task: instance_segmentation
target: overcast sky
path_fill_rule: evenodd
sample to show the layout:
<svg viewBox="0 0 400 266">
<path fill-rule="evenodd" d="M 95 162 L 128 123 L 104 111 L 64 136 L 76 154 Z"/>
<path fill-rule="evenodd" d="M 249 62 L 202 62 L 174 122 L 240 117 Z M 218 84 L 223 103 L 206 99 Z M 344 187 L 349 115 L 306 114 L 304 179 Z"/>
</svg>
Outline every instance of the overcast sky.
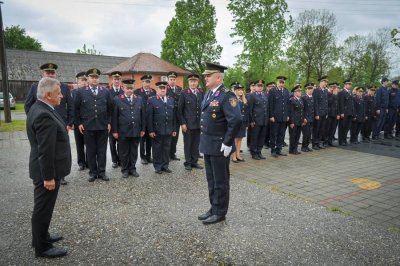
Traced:
<svg viewBox="0 0 400 266">
<path fill-rule="evenodd" d="M 123 56 L 130 57 L 139 52 L 150 52 L 160 57 L 161 42 L 164 37 L 164 32 L 170 20 L 174 15 L 175 0 L 33 0 L 3 0 L 2 10 L 3 14 L 3 22 L 5 26 L 18 25 L 26 29 L 27 33 L 41 42 L 45 51 L 74 52 L 84 44 L 95 45 L 96 50 L 105 55 Z M 395 28 L 400 26 L 400 0 L 287 0 L 290 13 L 295 19 L 300 12 L 309 9 L 325 9 L 334 13 L 338 21 L 338 40 L 342 41 L 350 35 L 359 34 L 364 35 L 383 27 Z M 216 30 L 217 41 L 223 48 L 220 64 L 233 65 L 235 61 L 235 56 L 241 53 L 241 46 L 232 45 L 233 40 L 229 35 L 233 26 L 232 17 L 227 8 L 228 0 L 210 0 L 215 5 L 218 22 Z"/>
</svg>

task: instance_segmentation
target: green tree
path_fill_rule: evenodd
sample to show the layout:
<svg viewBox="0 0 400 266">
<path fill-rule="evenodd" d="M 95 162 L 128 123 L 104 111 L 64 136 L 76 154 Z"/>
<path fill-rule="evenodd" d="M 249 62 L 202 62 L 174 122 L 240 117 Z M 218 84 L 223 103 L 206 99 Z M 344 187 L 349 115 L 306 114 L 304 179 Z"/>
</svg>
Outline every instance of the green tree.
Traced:
<svg viewBox="0 0 400 266">
<path fill-rule="evenodd" d="M 84 44 L 82 49 L 78 49 L 77 48 L 76 53 L 81 54 L 98 55 L 102 55 L 102 53 L 96 50 L 94 45 L 92 45 L 92 48 L 87 48 L 86 44 Z"/>
<path fill-rule="evenodd" d="M 248 68 L 248 72 L 254 79 L 261 78 L 266 78 L 271 76 L 271 69 L 276 63 L 279 57 L 282 53 L 282 40 L 284 40 L 288 28 L 291 24 L 291 17 L 284 17 L 288 10 L 288 6 L 285 0 L 230 0 L 228 6 L 228 10 L 230 10 L 233 16 L 233 21 L 235 24 L 231 37 L 238 38 L 234 42 L 234 44 L 238 43 L 243 45 L 243 51 L 239 58 L 240 64 Z"/>
<path fill-rule="evenodd" d="M 309 82 L 312 77 L 319 78 L 323 76 L 331 68 L 332 68 L 337 60 L 338 52 L 336 45 L 336 23 L 337 23 L 335 15 L 325 10 L 321 11 L 317 10 L 307 10 L 299 14 L 299 15 L 295 22 L 291 38 L 291 44 L 287 51 L 287 55 L 293 64 L 295 64 L 305 78 L 306 82 Z"/>
<path fill-rule="evenodd" d="M 4 31 L 5 45 L 6 48 L 25 50 L 42 51 L 42 45 L 39 41 L 34 38 L 27 35 L 25 29 L 18 25 L 14 26 L 6 27 Z"/>
<path fill-rule="evenodd" d="M 345 40 L 340 53 L 340 60 L 342 63 L 344 74 L 346 79 L 357 80 L 361 79 L 363 68 L 363 58 L 366 52 L 368 39 L 364 36 L 354 35 L 349 37 Z"/>
<path fill-rule="evenodd" d="M 396 28 L 391 30 L 391 40 L 394 45 L 400 48 L 400 28 Z"/>
<path fill-rule="evenodd" d="M 247 86 L 245 76 L 245 72 L 243 68 L 239 66 L 234 66 L 225 71 L 224 80 L 224 85 L 229 88 L 232 83 L 234 82 L 238 82 L 243 86 L 246 88 L 247 88 Z"/>
<path fill-rule="evenodd" d="M 217 62 L 221 56 L 222 48 L 216 41 L 215 29 L 217 22 L 215 11 L 215 7 L 211 5 L 209 0 L 181 0 L 176 2 L 175 7 L 175 15 L 169 23 L 165 31 L 165 37 L 162 41 L 161 58 L 176 65 L 187 69 L 200 75 L 204 70 L 204 62 Z"/>
</svg>

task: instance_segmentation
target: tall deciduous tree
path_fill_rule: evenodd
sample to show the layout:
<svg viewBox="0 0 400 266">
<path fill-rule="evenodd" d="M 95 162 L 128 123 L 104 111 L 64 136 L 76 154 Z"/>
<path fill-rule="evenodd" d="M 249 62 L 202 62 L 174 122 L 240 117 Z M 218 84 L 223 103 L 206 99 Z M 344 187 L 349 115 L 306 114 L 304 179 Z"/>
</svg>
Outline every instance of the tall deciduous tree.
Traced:
<svg viewBox="0 0 400 266">
<path fill-rule="evenodd" d="M 249 78 L 266 78 L 270 77 L 272 68 L 277 61 L 282 52 L 283 45 L 282 44 L 287 30 L 291 23 L 291 17 L 284 17 L 288 10 L 288 6 L 285 0 L 229 0 L 228 8 L 232 13 L 235 25 L 231 37 L 237 38 L 234 43 L 238 43 L 243 45 L 243 51 L 239 58 L 240 65 L 247 67 L 251 77 Z"/>
<path fill-rule="evenodd" d="M 299 14 L 299 15 L 295 22 L 291 40 L 291 45 L 288 50 L 288 56 L 305 77 L 306 81 L 310 81 L 310 77 L 321 78 L 327 71 L 333 67 L 338 55 L 338 50 L 336 46 L 336 18 L 333 13 L 323 10 L 307 10 Z"/>
<path fill-rule="evenodd" d="M 4 28 L 5 43 L 5 47 L 8 48 L 26 50 L 40 51 L 42 50 L 42 46 L 40 42 L 34 38 L 26 34 L 26 30 L 17 24 L 16 26 L 12 26 Z"/>
<path fill-rule="evenodd" d="M 217 62 L 221 55 L 222 47 L 217 44 L 215 33 L 215 29 L 217 22 L 215 14 L 215 7 L 211 5 L 209 0 L 181 0 L 176 2 L 175 7 L 175 14 L 165 31 L 165 37 L 162 42 L 161 58 L 176 65 L 190 70 L 200 75 L 204 70 L 204 62 Z"/>
<path fill-rule="evenodd" d="M 340 58 L 346 79 L 357 80 L 361 78 L 361 74 L 363 66 L 363 58 L 366 52 L 367 44 L 367 37 L 358 35 L 354 35 L 349 37 L 345 40 L 340 53 Z"/>
</svg>

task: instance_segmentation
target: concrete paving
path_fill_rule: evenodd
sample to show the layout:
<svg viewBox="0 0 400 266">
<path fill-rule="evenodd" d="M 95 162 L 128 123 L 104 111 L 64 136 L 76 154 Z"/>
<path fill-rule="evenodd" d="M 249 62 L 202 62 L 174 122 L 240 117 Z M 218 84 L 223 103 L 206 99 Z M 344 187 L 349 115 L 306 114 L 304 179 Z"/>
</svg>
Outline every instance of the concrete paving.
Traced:
<svg viewBox="0 0 400 266">
<path fill-rule="evenodd" d="M 254 161 L 243 146 L 245 162 L 231 165 L 231 203 L 226 221 L 216 225 L 204 226 L 197 220 L 197 216 L 209 208 L 204 170 L 185 171 L 183 167 L 183 160 L 171 162 L 172 174 L 156 175 L 152 166 L 137 164 L 139 178 L 122 179 L 119 168 L 111 169 L 111 159 L 108 155 L 107 175 L 112 179 L 108 182 L 96 181 L 92 183 L 87 182 L 88 171 L 78 171 L 76 162 L 68 179 L 69 185 L 61 187 L 51 227 L 52 232 L 62 233 L 65 239 L 56 245 L 68 247 L 69 256 L 51 261 L 44 259 L 34 259 L 34 253 L 30 246 L 30 218 L 33 202 L 33 187 L 28 175 L 29 142 L 24 132 L 0 133 L 0 213 L 2 220 L 0 231 L 0 265 L 37 265 L 54 263 L 64 265 L 265 265 L 400 265 L 400 233 L 399 162 L 398 158 L 344 149 L 332 148 L 300 155 L 291 155 L 274 159 L 269 156 L 269 150 L 263 150 L 268 159 L 264 161 Z M 183 148 L 181 140 L 178 149 L 178 156 L 183 159 Z M 71 132 L 71 142 L 74 158 L 76 157 L 73 136 Z"/>
</svg>

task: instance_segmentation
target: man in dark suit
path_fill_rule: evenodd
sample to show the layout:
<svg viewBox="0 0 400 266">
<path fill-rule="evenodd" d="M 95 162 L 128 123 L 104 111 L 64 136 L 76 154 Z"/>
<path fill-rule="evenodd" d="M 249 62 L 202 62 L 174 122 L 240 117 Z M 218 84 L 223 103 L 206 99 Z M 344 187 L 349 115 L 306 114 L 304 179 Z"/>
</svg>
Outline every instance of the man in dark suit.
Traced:
<svg viewBox="0 0 400 266">
<path fill-rule="evenodd" d="M 338 84 L 336 83 L 331 83 L 329 84 L 328 97 L 328 115 L 326 131 L 328 146 L 335 146 L 332 141 L 334 140 L 338 122 L 340 115 L 338 111 Z"/>
<path fill-rule="evenodd" d="M 142 83 L 142 87 L 135 90 L 134 93 L 139 96 L 141 96 L 144 104 L 145 108 L 147 107 L 148 99 L 151 97 L 156 95 L 156 91 L 150 87 L 150 84 L 152 79 L 152 75 L 143 75 L 141 78 Z M 146 128 L 145 135 L 141 138 L 140 143 L 140 151 L 141 163 L 145 165 L 146 165 L 153 162 L 151 157 L 151 148 L 152 142 L 147 130 Z"/>
<path fill-rule="evenodd" d="M 117 96 L 123 95 L 125 93 L 124 92 L 121 85 L 121 81 L 122 73 L 118 71 L 115 71 L 111 73 L 112 80 L 112 84 L 109 86 L 109 90 L 112 101 L 113 103 L 114 98 Z M 113 168 L 117 168 L 120 163 L 120 159 L 118 153 L 118 140 L 113 137 L 113 133 L 110 132 L 109 137 L 109 141 L 110 151 L 112 159 L 112 166 Z"/>
<path fill-rule="evenodd" d="M 223 84 L 223 73 L 226 67 L 215 64 L 207 63 L 205 72 L 203 73 L 205 76 L 206 86 L 209 90 L 204 98 L 202 105 L 201 124 L 200 147 L 200 152 L 204 154 L 204 158 L 208 185 L 209 197 L 211 208 L 205 213 L 197 217 L 205 224 L 211 224 L 223 221 L 228 211 L 230 187 L 229 182 L 230 169 L 229 171 L 230 155 L 235 149 L 234 144 L 234 139 L 237 135 L 240 129 L 242 121 L 240 109 L 236 95 L 234 93 L 225 91 Z"/>
<path fill-rule="evenodd" d="M 295 155 L 302 154 L 298 150 L 298 143 L 300 138 L 301 132 L 301 128 L 305 125 L 307 121 L 304 116 L 304 106 L 303 101 L 301 97 L 301 84 L 296 84 L 292 90 L 293 96 L 289 101 L 289 133 L 290 137 L 289 146 L 289 153 Z"/>
<path fill-rule="evenodd" d="M 365 106 L 367 119 L 364 124 L 364 126 L 362 130 L 363 141 L 366 142 L 370 142 L 371 138 L 371 134 L 375 124 L 376 118 L 376 109 L 375 94 L 376 88 L 374 85 L 370 85 L 368 89 L 368 92 L 364 97 Z"/>
<path fill-rule="evenodd" d="M 186 170 L 192 170 L 192 168 L 200 169 L 204 168 L 198 164 L 200 133 L 200 126 L 201 104 L 203 100 L 204 95 L 202 91 L 198 89 L 199 81 L 200 77 L 196 74 L 190 74 L 186 77 L 188 78 L 189 88 L 182 91 L 179 98 L 178 107 L 178 121 L 180 122 L 183 135 L 184 147 L 185 160 L 184 165 Z"/>
<path fill-rule="evenodd" d="M 66 127 L 68 131 L 73 128 L 73 102 L 71 94 L 69 89 L 66 84 L 61 83 L 61 90 L 63 97 L 61 101 L 60 105 L 55 107 L 56 110 L 63 119 L 66 124 Z M 26 97 L 24 107 L 26 115 L 28 113 L 32 105 L 36 102 L 37 98 L 36 93 L 37 95 L 37 85 L 36 83 L 31 86 Z M 42 77 L 56 78 L 56 71 L 59 67 L 53 63 L 45 63 L 40 68 L 42 72 Z M 60 182 L 61 185 L 66 185 L 67 183 L 63 177 Z"/>
<path fill-rule="evenodd" d="M 305 123 L 302 127 L 302 135 L 303 133 L 302 146 L 301 151 L 306 152 L 312 152 L 313 150 L 309 148 L 312 132 L 314 117 L 314 102 L 313 97 L 314 83 L 307 83 L 305 86 L 305 94 L 302 98 L 304 107 L 304 113 Z"/>
<path fill-rule="evenodd" d="M 149 135 L 152 139 L 153 165 L 157 174 L 162 174 L 162 172 L 170 173 L 172 172 L 169 167 L 171 141 L 173 136 L 176 136 L 175 125 L 175 113 L 174 100 L 166 95 L 166 90 L 167 82 L 156 82 L 157 90 L 157 95 L 148 99 L 148 104 L 146 110 L 146 116 L 147 128 L 149 132 Z"/>
<path fill-rule="evenodd" d="M 376 103 L 376 112 L 377 114 L 375 126 L 372 133 L 372 140 L 378 140 L 379 138 L 380 132 L 384 129 L 384 125 L 388 111 L 389 97 L 389 93 L 387 87 L 390 79 L 384 78 L 380 81 L 382 86 L 377 90 L 375 97 Z"/>
<path fill-rule="evenodd" d="M 271 89 L 269 97 L 270 117 L 271 137 L 270 141 L 271 149 L 271 153 L 272 157 L 287 156 L 287 154 L 283 153 L 282 150 L 284 143 L 285 134 L 287 123 L 289 119 L 288 114 L 289 92 L 284 86 L 287 78 L 283 76 L 277 76 L 277 87 Z"/>
<path fill-rule="evenodd" d="M 170 155 L 170 159 L 179 161 L 180 160 L 176 155 L 176 148 L 179 136 L 179 133 L 180 125 L 178 121 L 178 110 L 177 112 L 178 107 L 179 99 L 182 92 L 182 88 L 180 86 L 176 85 L 176 79 L 178 75 L 176 72 L 172 71 L 167 73 L 168 80 L 167 91 L 167 96 L 168 96 L 174 99 L 174 105 L 175 121 L 177 121 L 175 127 L 176 136 L 173 136 L 171 142 Z"/>
<path fill-rule="evenodd" d="M 268 97 L 263 91 L 263 87 L 265 83 L 264 80 L 256 80 L 256 88 L 254 93 L 249 95 L 248 100 L 249 115 L 250 127 L 252 127 L 251 132 L 251 154 L 253 159 L 258 160 L 264 160 L 266 159 L 261 152 L 265 142 L 266 128 L 268 124 L 269 120 L 269 116 Z"/>
<path fill-rule="evenodd" d="M 108 182 L 109 178 L 105 174 L 107 150 L 107 143 L 108 135 L 111 129 L 112 104 L 109 90 L 99 85 L 99 75 L 102 73 L 96 68 L 91 68 L 86 73 L 90 85 L 84 89 L 77 92 L 75 100 L 75 119 L 81 133 L 84 134 L 84 139 L 86 144 L 89 170 L 89 177 L 88 181 L 91 182 L 98 178 Z"/>
<path fill-rule="evenodd" d="M 339 125 L 339 135 L 338 142 L 339 140 L 339 145 L 346 146 L 348 145 L 347 138 L 348 133 L 350 128 L 354 113 L 353 104 L 353 97 L 351 91 L 352 83 L 349 79 L 344 82 L 344 89 L 338 93 L 338 108 L 340 116 Z"/>
<path fill-rule="evenodd" d="M 34 185 L 34 205 L 32 217 L 32 244 L 35 249 L 36 257 L 47 257 L 51 258 L 64 256 L 68 253 L 65 249 L 53 247 L 52 243 L 61 240 L 62 236 L 51 236 L 48 231 L 58 193 L 61 178 L 66 176 L 70 173 L 71 167 L 71 154 L 69 138 L 65 123 L 61 116 L 55 111 L 55 107 L 59 105 L 63 96 L 61 92 L 60 83 L 58 80 L 51 78 L 44 78 L 39 81 L 37 92 L 38 99 L 31 107 L 27 117 L 27 133 L 31 148 L 29 163 L 29 173 Z"/>
<path fill-rule="evenodd" d="M 79 130 L 79 126 L 78 124 L 74 124 L 74 134 L 76 146 L 77 154 L 78 169 L 81 171 L 88 167 L 87 160 L 87 156 L 85 151 L 85 147 L 84 136 Z M 86 72 L 81 72 L 76 75 L 77 84 L 77 88 L 72 90 L 71 94 L 73 101 L 74 102 L 78 91 L 84 89 L 87 85 L 87 81 Z"/>
<path fill-rule="evenodd" d="M 127 178 L 130 174 L 137 178 L 139 175 L 136 171 L 136 164 L 138 152 L 138 147 L 140 139 L 145 133 L 145 108 L 141 97 L 133 94 L 134 83 L 134 79 L 128 79 L 123 81 L 123 94 L 115 97 L 113 101 L 112 130 L 113 137 L 118 140 L 119 144 L 118 148 L 121 162 L 121 170 L 123 178 Z"/>
</svg>

